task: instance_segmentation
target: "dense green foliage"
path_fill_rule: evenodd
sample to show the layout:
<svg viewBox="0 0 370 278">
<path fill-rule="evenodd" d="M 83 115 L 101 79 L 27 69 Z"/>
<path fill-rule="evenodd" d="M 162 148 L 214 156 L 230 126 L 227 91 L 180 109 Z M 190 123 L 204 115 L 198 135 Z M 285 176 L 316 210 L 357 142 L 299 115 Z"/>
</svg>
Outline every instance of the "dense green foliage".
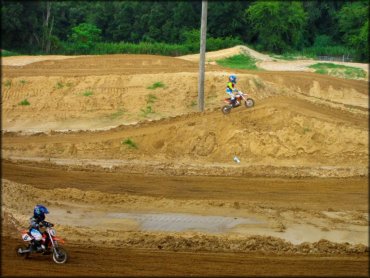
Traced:
<svg viewBox="0 0 370 278">
<path fill-rule="evenodd" d="M 303 9 L 302 3 L 298 2 L 280 2 L 276 1 L 272 2 L 258 1 L 251 5 L 247 12 L 247 17 L 250 22 L 252 36 L 255 37 L 257 45 L 257 49 L 267 49 L 274 52 L 279 53 L 289 50 L 300 48 L 303 44 L 303 32 L 307 18 L 306 14 Z"/>
<path fill-rule="evenodd" d="M 354 49 L 355 49 L 359 59 L 365 59 L 368 54 L 369 49 L 368 46 L 368 34 L 369 30 L 368 25 L 368 15 L 369 11 L 368 4 L 365 4 L 365 2 L 350 2 L 345 4 L 338 14 L 339 23 L 339 27 L 343 34 L 343 40 L 345 44 Z"/>
<path fill-rule="evenodd" d="M 2 25 L 2 33 L 1 48 L 12 52 L 28 54 L 43 54 L 47 53 L 70 54 L 140 53 L 171 55 L 180 55 L 199 52 L 199 35 L 201 8 L 201 1 L 55 1 L 39 1 L 1 1 Z M 208 3 L 207 39 L 207 51 L 216 50 L 240 44 L 247 44 L 262 51 L 280 54 L 288 52 L 305 52 L 311 55 L 349 55 L 360 61 L 368 61 L 368 0 L 355 0 L 267 1 L 256 0 L 242 1 L 209 1 Z"/>
<path fill-rule="evenodd" d="M 77 26 L 72 28 L 72 34 L 70 38 L 71 41 L 73 45 L 74 45 L 78 52 L 84 53 L 88 53 L 91 48 L 101 39 L 100 34 L 101 34 L 101 30 L 99 29 L 94 25 L 86 23 L 82 23 Z"/>
<path fill-rule="evenodd" d="M 15 52 L 9 51 L 2 49 L 1 52 L 1 56 L 4 57 L 10 56 L 14 56 L 21 55 Z"/>
</svg>

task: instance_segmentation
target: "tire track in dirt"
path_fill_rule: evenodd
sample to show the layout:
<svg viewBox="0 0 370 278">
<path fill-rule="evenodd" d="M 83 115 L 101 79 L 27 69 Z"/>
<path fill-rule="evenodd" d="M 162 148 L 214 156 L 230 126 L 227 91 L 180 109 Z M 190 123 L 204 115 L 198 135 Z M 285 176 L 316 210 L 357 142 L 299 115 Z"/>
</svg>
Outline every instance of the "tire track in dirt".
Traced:
<svg viewBox="0 0 370 278">
<path fill-rule="evenodd" d="M 67 243 L 66 248 L 69 252 L 70 258 L 66 265 L 61 266 L 54 264 L 48 256 L 38 256 L 28 260 L 23 260 L 15 255 L 14 248 L 20 241 L 16 239 L 2 236 L 2 261 L 1 276 L 17 276 L 26 277 L 31 273 L 40 277 L 47 276 L 47 277 L 76 276 L 83 274 L 87 276 L 120 276 L 124 275 L 133 276 L 190 276 L 194 275 L 205 276 L 221 276 L 225 275 L 236 276 L 251 276 L 256 275 L 268 276 L 273 274 L 282 276 L 295 275 L 326 276 L 330 275 L 341 276 L 349 275 L 353 277 L 366 276 L 368 272 L 368 256 L 327 256 L 315 256 L 305 255 L 297 256 L 277 255 L 277 256 L 262 254 L 255 255 L 243 253 L 206 252 L 186 252 L 159 250 L 117 248 L 97 247 Z"/>
<path fill-rule="evenodd" d="M 362 254 L 368 252 L 368 248 L 364 243 L 366 239 L 366 218 L 360 219 L 361 210 L 352 211 L 346 218 L 342 217 L 344 223 L 332 222 L 330 217 L 323 217 L 317 208 L 313 211 L 309 210 L 289 208 L 286 204 L 278 210 L 276 204 L 256 201 L 252 203 L 241 201 L 238 206 L 229 201 L 224 201 L 201 199 L 197 201 L 191 199 L 187 200 L 177 199 L 176 202 L 168 198 L 158 198 L 128 194 L 113 194 L 86 190 L 82 191 L 74 188 L 41 190 L 26 184 L 18 184 L 3 179 L 3 194 L 6 201 L 2 206 L 6 223 L 13 223 L 18 229 L 27 225 L 28 221 L 29 208 L 35 203 L 42 203 L 48 206 L 51 212 L 47 220 L 57 224 L 57 230 L 71 241 L 95 245 L 155 248 L 159 245 L 166 250 L 222 251 L 251 252 L 260 250 L 271 253 L 355 254 Z M 195 225 L 192 230 L 178 231 L 172 231 L 165 228 L 164 223 L 170 221 L 172 216 L 186 214 L 190 223 L 198 218 L 217 217 L 222 220 L 221 215 L 241 220 L 245 218 L 249 221 L 247 224 L 239 223 L 237 227 L 218 233 L 200 231 Z M 125 216 L 127 213 L 142 216 L 156 217 L 155 226 L 151 225 L 147 227 L 141 223 L 136 223 L 131 217 Z M 312 230 L 314 222 L 317 222 L 316 237 L 311 238 L 307 235 L 301 240 L 297 226 Z M 216 225 L 210 222 L 206 226 L 211 229 L 215 229 Z M 94 238 L 86 238 L 85 234 L 95 234 Z M 152 231 L 156 226 L 160 231 Z M 27 201 L 22 197 L 28 195 Z M 181 223 L 174 225 L 179 228 Z M 251 222 L 247 219 L 256 219 Z M 332 214 L 336 211 L 331 209 Z M 18 201 L 23 198 L 23 202 Z M 348 211 L 338 211 L 343 213 Z"/>
</svg>

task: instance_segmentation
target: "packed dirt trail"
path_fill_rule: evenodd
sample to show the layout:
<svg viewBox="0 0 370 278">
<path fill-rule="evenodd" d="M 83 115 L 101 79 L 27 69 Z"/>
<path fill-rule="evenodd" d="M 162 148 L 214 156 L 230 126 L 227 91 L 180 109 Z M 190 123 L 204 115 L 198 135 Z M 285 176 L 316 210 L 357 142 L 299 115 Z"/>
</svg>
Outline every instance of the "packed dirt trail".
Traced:
<svg viewBox="0 0 370 278">
<path fill-rule="evenodd" d="M 368 85 L 367 81 L 342 79 L 305 72 L 231 70 L 207 63 L 205 91 L 205 112 L 197 113 L 197 91 L 198 63 L 190 59 L 145 55 L 106 55 L 102 56 L 56 57 L 3 59 L 2 68 L 2 275 L 88 276 L 217 275 L 249 275 L 368 276 Z M 14 247 L 21 242 L 19 231 L 25 229 L 35 203 L 42 203 L 50 209 L 48 220 L 54 223 L 59 235 L 67 240 L 66 246 L 71 258 L 64 266 L 54 266 L 50 257 L 36 256 L 26 261 L 16 257 Z M 237 107 L 228 115 L 221 114 L 225 85 L 230 72 L 238 75 L 238 87 L 256 101 L 253 108 Z M 217 55 L 230 55 L 228 50 Z M 47 265 L 49 273 L 41 272 Z M 241 163 L 233 160 L 236 155 Z"/>
</svg>

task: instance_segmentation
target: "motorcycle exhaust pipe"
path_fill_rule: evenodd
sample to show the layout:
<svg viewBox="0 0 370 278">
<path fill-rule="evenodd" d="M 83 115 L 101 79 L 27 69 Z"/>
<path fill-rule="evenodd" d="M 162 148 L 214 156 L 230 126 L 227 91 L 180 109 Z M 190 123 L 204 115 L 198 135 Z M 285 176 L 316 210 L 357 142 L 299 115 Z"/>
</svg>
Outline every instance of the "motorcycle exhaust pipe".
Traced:
<svg viewBox="0 0 370 278">
<path fill-rule="evenodd" d="M 32 252 L 31 251 L 31 249 L 30 248 L 26 249 L 20 249 L 22 248 L 18 249 L 18 253 L 23 254 Z"/>
</svg>

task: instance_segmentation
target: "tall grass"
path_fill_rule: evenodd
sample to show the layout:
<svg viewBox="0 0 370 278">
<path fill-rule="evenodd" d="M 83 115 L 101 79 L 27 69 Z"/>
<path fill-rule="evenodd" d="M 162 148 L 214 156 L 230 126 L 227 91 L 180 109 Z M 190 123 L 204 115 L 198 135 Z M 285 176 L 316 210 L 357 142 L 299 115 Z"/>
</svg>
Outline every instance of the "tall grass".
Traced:
<svg viewBox="0 0 370 278">
<path fill-rule="evenodd" d="M 355 53 L 354 49 L 350 49 L 346 47 L 342 46 L 315 46 L 311 47 L 305 48 L 300 53 L 304 56 L 318 57 L 316 56 L 346 56 L 355 57 L 356 53 Z"/>
<path fill-rule="evenodd" d="M 344 46 L 336 45 L 338 46 L 324 46 L 318 45 L 320 46 L 314 46 L 303 48 L 302 50 L 288 51 L 279 55 L 272 53 L 268 53 L 271 57 L 284 60 L 288 60 L 307 59 L 307 58 L 316 59 L 320 56 L 326 56 L 341 57 L 346 56 L 355 59 L 357 53 L 352 49 L 348 48 Z"/>
<path fill-rule="evenodd" d="M 54 50 L 53 54 L 75 55 L 82 54 L 98 55 L 101 54 L 147 54 L 169 56 L 178 56 L 196 53 L 199 53 L 199 42 L 190 41 L 179 44 L 171 44 L 160 42 L 141 42 L 137 43 L 121 42 L 99 42 L 94 45 L 94 47 L 83 50 L 73 43 L 60 41 L 58 49 Z M 211 38 L 207 38 L 206 51 L 212 51 L 227 48 L 244 43 L 239 39 L 230 37 L 224 38 Z"/>
</svg>

